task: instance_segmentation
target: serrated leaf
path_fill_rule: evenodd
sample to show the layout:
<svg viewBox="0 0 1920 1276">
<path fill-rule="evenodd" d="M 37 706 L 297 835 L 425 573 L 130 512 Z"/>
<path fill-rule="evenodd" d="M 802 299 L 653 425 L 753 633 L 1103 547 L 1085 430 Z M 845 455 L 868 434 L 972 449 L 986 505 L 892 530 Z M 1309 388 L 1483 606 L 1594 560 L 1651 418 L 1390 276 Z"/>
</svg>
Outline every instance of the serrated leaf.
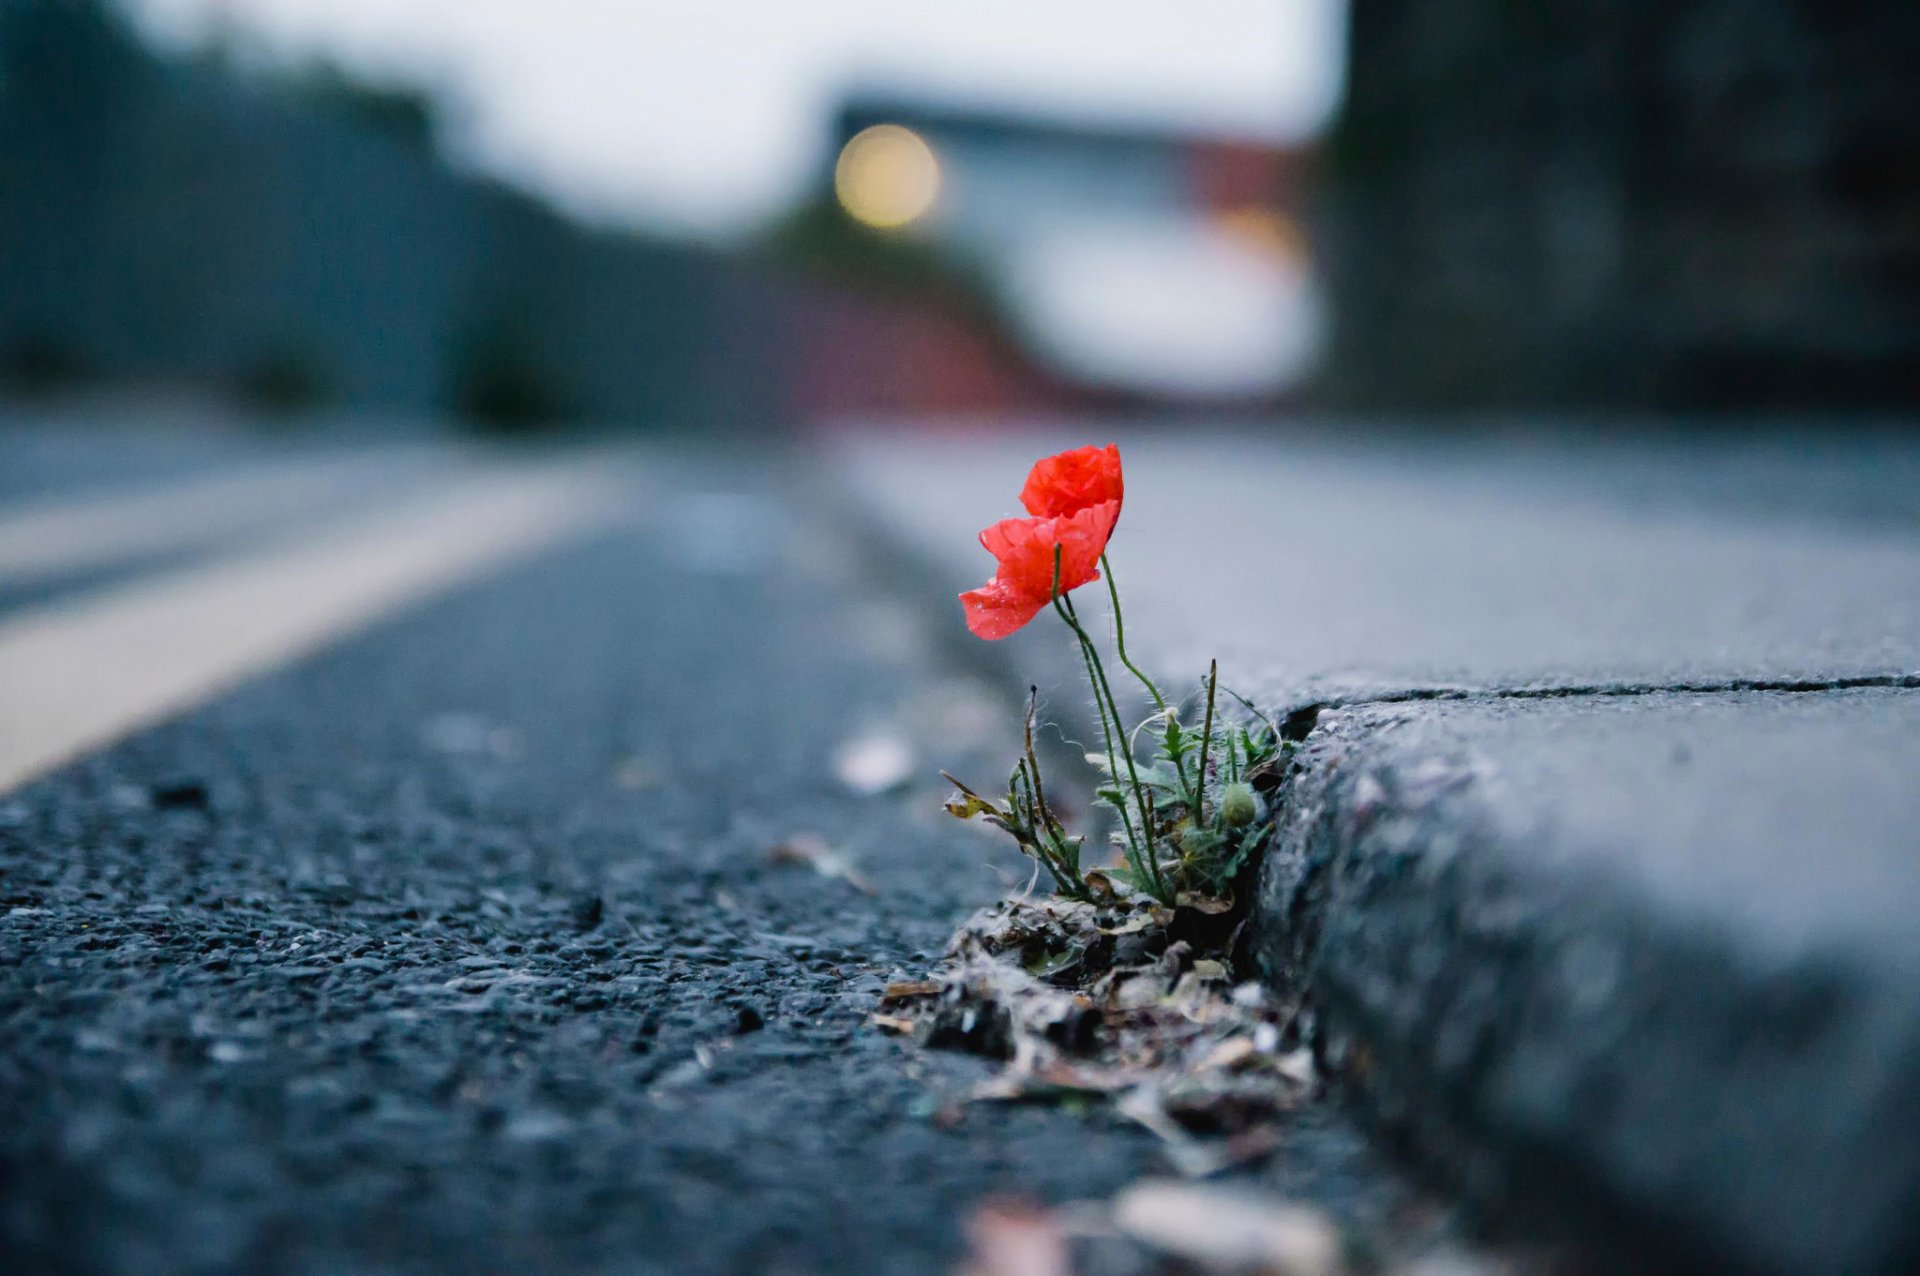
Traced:
<svg viewBox="0 0 1920 1276">
<path fill-rule="evenodd" d="M 1265 840 L 1274 827 L 1269 823 L 1248 830 L 1243 836 L 1238 846 L 1223 866 L 1219 875 L 1222 884 L 1236 876 L 1249 857 Z"/>
<path fill-rule="evenodd" d="M 1138 778 L 1142 784 L 1162 791 L 1177 792 L 1181 789 L 1181 778 L 1173 766 L 1157 763 L 1137 768 Z"/>
</svg>

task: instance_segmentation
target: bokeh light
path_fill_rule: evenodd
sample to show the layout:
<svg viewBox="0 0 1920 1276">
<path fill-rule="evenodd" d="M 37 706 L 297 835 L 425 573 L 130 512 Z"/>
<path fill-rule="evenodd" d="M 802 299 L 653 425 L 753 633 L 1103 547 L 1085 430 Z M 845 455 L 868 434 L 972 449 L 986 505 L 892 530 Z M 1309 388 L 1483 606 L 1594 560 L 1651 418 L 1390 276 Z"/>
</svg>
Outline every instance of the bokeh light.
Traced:
<svg viewBox="0 0 1920 1276">
<path fill-rule="evenodd" d="M 1250 205 L 1218 211 L 1212 218 L 1217 229 L 1234 241 L 1276 264 L 1294 269 L 1303 268 L 1309 257 L 1306 236 L 1297 221 L 1276 209 Z"/>
<path fill-rule="evenodd" d="M 848 141 L 835 164 L 834 183 L 837 198 L 847 214 L 863 224 L 880 229 L 900 228 L 925 215 L 934 205 L 940 186 L 940 167 L 932 149 L 920 135 L 898 124 L 880 124 L 864 129 Z"/>
</svg>

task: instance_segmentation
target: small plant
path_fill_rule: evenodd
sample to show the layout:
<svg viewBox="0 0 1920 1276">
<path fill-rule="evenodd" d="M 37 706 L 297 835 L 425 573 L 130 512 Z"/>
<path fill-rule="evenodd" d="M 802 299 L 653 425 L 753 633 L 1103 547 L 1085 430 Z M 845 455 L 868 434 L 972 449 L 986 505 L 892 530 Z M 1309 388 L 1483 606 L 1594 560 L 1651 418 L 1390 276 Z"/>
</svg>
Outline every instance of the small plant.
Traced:
<svg viewBox="0 0 1920 1276">
<path fill-rule="evenodd" d="M 1016 632 L 1050 606 L 1075 638 L 1101 728 L 1104 751 L 1087 757 L 1105 775 L 1094 796 L 1117 816 L 1112 838 L 1125 863 L 1118 867 L 1083 867 L 1083 837 L 1067 830 L 1049 801 L 1034 743 L 1037 692 L 1029 696 L 1022 749 L 1003 800 L 989 799 L 948 774 L 959 792 L 946 809 L 961 819 L 982 818 L 1004 830 L 1048 872 L 1059 895 L 1084 902 L 1140 894 L 1165 905 L 1229 896 L 1233 882 L 1272 830 L 1262 792 L 1273 787 L 1291 747 L 1276 727 L 1233 696 L 1252 716 L 1233 724 L 1220 709 L 1217 663 L 1211 665 L 1192 706 L 1171 703 L 1127 655 L 1120 597 L 1107 551 L 1124 499 L 1119 448 L 1113 445 L 1070 450 L 1036 462 L 1020 495 L 1029 517 L 1004 520 L 982 531 L 980 541 L 998 564 L 986 585 L 959 595 L 970 631 L 993 641 Z M 1126 728 L 1100 649 L 1075 609 L 1071 592 L 1103 577 L 1110 602 L 1115 656 L 1145 690 L 1155 709 L 1131 729 Z"/>
</svg>

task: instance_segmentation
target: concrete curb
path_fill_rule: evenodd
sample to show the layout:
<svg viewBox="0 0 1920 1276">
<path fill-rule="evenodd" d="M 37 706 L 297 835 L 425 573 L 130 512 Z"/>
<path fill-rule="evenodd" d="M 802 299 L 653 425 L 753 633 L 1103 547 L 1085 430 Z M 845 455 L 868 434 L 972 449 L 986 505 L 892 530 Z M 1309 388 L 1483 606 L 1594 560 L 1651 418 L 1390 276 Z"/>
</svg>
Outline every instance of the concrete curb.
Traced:
<svg viewBox="0 0 1920 1276">
<path fill-rule="evenodd" d="M 1676 1269 L 1808 1274 L 1910 1273 L 1920 1266 L 1920 985 L 1871 946 L 1808 942 L 1761 954 L 1754 936 L 1698 922 L 1607 866 L 1549 854 L 1556 824 L 1523 816 L 1498 750 L 1475 747 L 1497 712 L 1473 709 L 1472 730 L 1451 730 L 1427 704 L 1341 708 L 1322 712 L 1282 793 L 1282 823 L 1263 869 L 1251 933 L 1264 972 L 1313 1006 L 1322 1052 L 1369 1111 L 1473 1199 L 1507 1213 L 1517 1209 L 1623 1247 L 1634 1259 Z M 1818 696 L 1785 697 L 1788 709 L 1745 692 L 1757 713 L 1797 712 Z M 1546 711 L 1589 713 L 1562 700 Z M 1835 694 L 1914 696 L 1897 690 Z M 1702 713 L 1697 695 L 1677 708 Z"/>
</svg>

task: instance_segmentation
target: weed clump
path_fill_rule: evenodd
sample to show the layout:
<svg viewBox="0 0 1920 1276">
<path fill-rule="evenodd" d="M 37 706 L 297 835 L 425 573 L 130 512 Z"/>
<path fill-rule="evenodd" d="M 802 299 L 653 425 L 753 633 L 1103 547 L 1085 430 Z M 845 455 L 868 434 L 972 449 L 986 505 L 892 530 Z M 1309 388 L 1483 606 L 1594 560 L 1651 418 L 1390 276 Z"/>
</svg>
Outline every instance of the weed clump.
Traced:
<svg viewBox="0 0 1920 1276">
<path fill-rule="evenodd" d="M 1020 497 L 1030 516 L 997 523 L 980 534 L 998 564 L 992 580 L 960 596 L 970 631 L 987 640 L 1003 638 L 1051 608 L 1071 633 L 1091 690 L 1103 748 L 1087 756 L 1099 773 L 1092 800 L 1113 819 L 1109 839 L 1119 862 L 1090 862 L 1086 834 L 1069 829 L 1044 777 L 1035 743 L 1037 690 L 1030 690 L 1019 754 L 1002 797 L 989 797 L 951 775 L 950 814 L 1003 829 L 1046 875 L 1053 894 L 1012 898 L 975 916 L 955 935 L 940 971 L 891 985 L 874 1022 L 928 1046 L 961 1049 L 999 1060 L 998 1074 L 972 1092 L 971 1099 L 1101 1101 L 1156 1133 L 1177 1169 L 1200 1175 L 1262 1154 L 1277 1141 L 1278 1120 L 1318 1085 L 1299 1005 L 1235 974 L 1233 956 L 1242 915 L 1235 897 L 1273 832 L 1273 798 L 1296 747 L 1279 726 L 1229 690 L 1235 712 L 1224 706 L 1216 661 L 1187 702 L 1171 702 L 1127 654 L 1120 595 L 1106 550 L 1124 499 L 1118 448 L 1080 448 L 1037 462 Z M 1104 575 L 1111 608 L 1113 656 L 1142 687 L 1153 709 L 1129 727 L 1112 688 L 1102 648 L 1083 622 L 1070 594 Z"/>
</svg>

